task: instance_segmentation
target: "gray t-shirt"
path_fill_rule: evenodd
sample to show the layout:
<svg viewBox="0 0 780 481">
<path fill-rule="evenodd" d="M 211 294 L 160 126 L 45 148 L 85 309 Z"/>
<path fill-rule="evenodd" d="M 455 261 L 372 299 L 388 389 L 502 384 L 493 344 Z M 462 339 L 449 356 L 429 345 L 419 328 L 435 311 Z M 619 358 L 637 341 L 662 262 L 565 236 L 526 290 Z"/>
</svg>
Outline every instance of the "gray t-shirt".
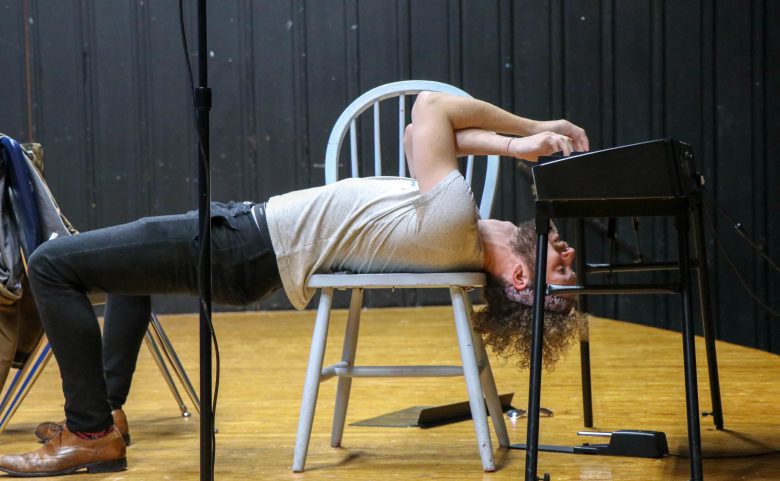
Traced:
<svg viewBox="0 0 780 481">
<path fill-rule="evenodd" d="M 458 171 L 452 171 L 426 194 L 420 195 L 415 179 L 396 177 L 349 178 L 332 184 L 272 197 L 268 202 L 266 211 L 269 230 L 285 292 L 295 308 L 303 309 L 316 291 L 306 286 L 312 274 L 346 271 L 356 273 L 475 271 L 483 268 L 483 250 L 477 227 L 478 213 L 470 187 Z"/>
</svg>

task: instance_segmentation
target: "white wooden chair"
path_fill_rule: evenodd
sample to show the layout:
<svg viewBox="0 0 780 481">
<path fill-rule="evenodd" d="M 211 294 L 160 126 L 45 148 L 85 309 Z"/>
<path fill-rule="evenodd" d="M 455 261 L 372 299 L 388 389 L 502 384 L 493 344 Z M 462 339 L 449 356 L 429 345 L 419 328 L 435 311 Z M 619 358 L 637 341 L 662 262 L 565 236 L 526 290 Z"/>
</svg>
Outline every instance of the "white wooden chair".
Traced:
<svg viewBox="0 0 780 481">
<path fill-rule="evenodd" d="M 341 446 L 352 377 L 395 377 L 464 376 L 484 471 L 495 471 L 492 445 L 487 422 L 486 400 L 499 445 L 509 447 L 509 440 L 497 391 L 486 353 L 479 334 L 473 332 L 470 321 L 472 309 L 466 290 L 485 285 L 485 275 L 481 272 L 464 273 L 364 274 L 324 274 L 311 276 L 308 286 L 321 290 L 303 393 L 292 471 L 303 471 L 305 463 L 320 383 L 335 376 L 339 378 L 330 445 Z M 462 366 L 355 366 L 355 359 L 359 323 L 364 289 L 378 288 L 406 289 L 413 288 L 449 288 L 462 362 Z M 338 180 L 340 151 L 345 135 L 349 132 L 351 176 L 359 176 L 358 146 L 358 117 L 371 107 L 373 113 L 374 175 L 382 175 L 380 120 L 380 102 L 393 98 L 397 99 L 398 176 L 406 176 L 406 163 L 403 146 L 403 137 L 407 119 L 406 111 L 407 97 L 426 90 L 468 96 L 464 91 L 450 85 L 429 81 L 402 81 L 377 87 L 365 93 L 349 105 L 336 122 L 328 141 L 325 164 L 326 184 Z M 323 369 L 323 364 L 329 320 L 334 289 L 351 290 L 351 299 L 341 361 Z M 489 156 L 487 161 L 479 213 L 483 219 L 490 216 L 498 176 L 499 156 Z M 473 156 L 468 158 L 465 177 L 471 184 L 475 169 Z"/>
</svg>

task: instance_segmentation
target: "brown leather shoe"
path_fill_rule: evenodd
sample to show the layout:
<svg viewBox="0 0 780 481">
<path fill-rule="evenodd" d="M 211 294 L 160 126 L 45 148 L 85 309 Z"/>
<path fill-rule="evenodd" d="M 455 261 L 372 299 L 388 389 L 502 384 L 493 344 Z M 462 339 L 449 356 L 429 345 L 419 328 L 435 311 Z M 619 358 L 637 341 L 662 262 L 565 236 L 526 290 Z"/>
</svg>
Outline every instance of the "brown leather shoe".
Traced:
<svg viewBox="0 0 780 481">
<path fill-rule="evenodd" d="M 41 442 L 45 442 L 53 437 L 59 432 L 61 431 L 65 424 L 64 420 L 59 423 L 51 422 L 45 422 L 38 425 L 34 432 L 36 436 Z M 111 412 L 115 426 L 121 434 L 126 446 L 130 446 L 130 441 L 129 428 L 126 416 L 122 409 L 116 409 Z"/>
<path fill-rule="evenodd" d="M 83 469 L 90 473 L 114 472 L 126 469 L 126 448 L 121 435 L 114 426 L 110 433 L 100 438 L 93 440 L 86 440 L 81 438 L 64 428 L 51 438 L 38 450 L 20 455 L 6 455 L 0 456 L 0 470 L 15 476 L 26 477 L 49 476 L 68 474 Z"/>
</svg>

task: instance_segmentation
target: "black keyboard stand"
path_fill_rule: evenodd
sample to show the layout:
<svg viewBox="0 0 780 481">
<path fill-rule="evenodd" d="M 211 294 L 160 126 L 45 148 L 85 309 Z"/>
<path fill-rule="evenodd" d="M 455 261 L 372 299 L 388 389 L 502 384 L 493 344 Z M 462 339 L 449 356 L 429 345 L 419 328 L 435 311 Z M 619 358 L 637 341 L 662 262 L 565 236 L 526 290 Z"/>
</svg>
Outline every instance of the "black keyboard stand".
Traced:
<svg viewBox="0 0 780 481">
<path fill-rule="evenodd" d="M 697 191 L 685 197 L 668 199 L 606 200 L 536 200 L 536 215 L 535 219 L 537 236 L 534 310 L 529 389 L 525 481 L 538 481 L 537 471 L 543 340 L 543 295 L 564 292 L 582 295 L 601 294 L 677 294 L 681 296 L 682 326 L 688 438 L 689 442 L 691 481 L 703 480 L 693 317 L 691 269 L 697 270 L 700 304 L 708 361 L 713 419 L 718 430 L 724 428 L 720 396 L 709 283 L 702 227 L 701 193 Z M 580 259 L 584 259 L 584 217 L 631 217 L 635 216 L 663 216 L 674 217 L 678 240 L 678 259 L 676 263 L 656 263 L 587 267 L 579 260 L 578 268 L 584 281 L 590 268 L 591 273 L 609 270 L 613 272 L 630 271 L 678 270 L 680 282 L 669 284 L 648 284 L 591 286 L 584 282 L 579 286 L 547 286 L 546 279 L 547 249 L 551 219 L 572 218 L 579 219 L 575 235 Z M 593 426 L 591 399 L 589 344 L 587 339 L 581 339 L 581 348 L 585 426 Z M 691 259 L 689 232 L 693 226 L 695 260 Z"/>
</svg>

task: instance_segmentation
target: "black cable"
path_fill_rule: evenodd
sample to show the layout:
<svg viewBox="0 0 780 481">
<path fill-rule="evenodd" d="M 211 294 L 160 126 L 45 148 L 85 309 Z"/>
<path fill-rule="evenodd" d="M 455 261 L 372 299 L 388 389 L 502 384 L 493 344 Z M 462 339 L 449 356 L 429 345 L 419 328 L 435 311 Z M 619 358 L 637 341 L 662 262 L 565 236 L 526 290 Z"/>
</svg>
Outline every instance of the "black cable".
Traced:
<svg viewBox="0 0 780 481">
<path fill-rule="evenodd" d="M 639 238 L 639 234 L 640 224 L 639 217 L 632 217 L 633 230 L 636 252 L 635 262 L 640 263 L 644 262 L 644 257 L 641 252 L 640 242 Z"/>
<path fill-rule="evenodd" d="M 740 222 L 736 222 L 728 213 L 717 201 L 714 196 L 707 189 L 703 188 L 701 189 L 707 194 L 711 201 L 718 209 L 725 218 L 732 224 L 734 228 L 747 243 L 757 252 L 778 272 L 780 272 L 780 267 L 770 258 L 762 250 L 746 233 Z"/>
<path fill-rule="evenodd" d="M 178 0 L 179 14 L 180 32 L 188 77 L 191 96 L 192 109 L 198 146 L 201 154 L 201 158 L 206 158 L 205 142 L 197 125 L 198 119 L 198 112 L 195 99 L 196 93 L 194 78 L 190 61 L 184 17 L 183 4 L 183 0 Z M 212 319 L 209 316 L 208 321 L 209 333 L 213 344 L 215 356 L 215 380 L 211 414 L 213 427 L 215 421 L 220 381 L 220 371 L 221 365 L 219 347 Z M 212 429 L 211 435 L 212 441 L 211 463 L 212 469 L 211 478 L 214 479 L 214 469 L 216 457 L 216 429 Z M 201 408 L 201 416 L 204 412 Z M 205 221 L 210 222 L 210 218 Z"/>
<path fill-rule="evenodd" d="M 715 240 L 719 250 L 743 287 L 748 294 L 760 307 L 773 316 L 780 318 L 780 312 L 775 311 L 768 305 L 763 302 L 751 289 L 740 273 L 735 264 L 728 255 L 724 246 L 717 232 L 712 218 L 706 208 L 701 208 L 713 233 L 713 237 Z"/>
</svg>

